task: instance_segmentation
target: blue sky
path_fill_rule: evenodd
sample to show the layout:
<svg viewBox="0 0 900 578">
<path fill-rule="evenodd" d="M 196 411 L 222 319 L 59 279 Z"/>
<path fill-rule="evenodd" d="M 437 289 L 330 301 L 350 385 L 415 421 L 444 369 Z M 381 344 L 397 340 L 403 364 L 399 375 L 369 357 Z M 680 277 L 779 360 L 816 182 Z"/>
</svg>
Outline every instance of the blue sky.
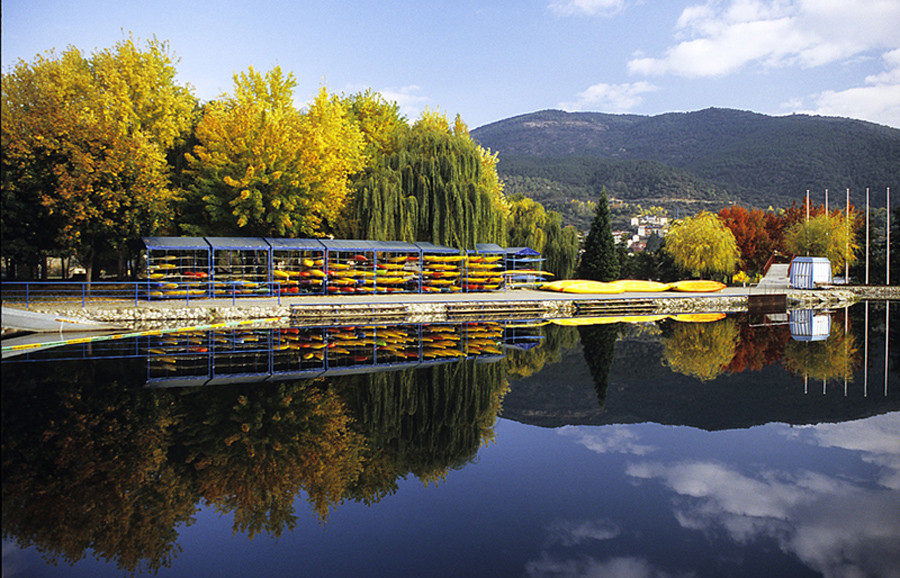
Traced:
<svg viewBox="0 0 900 578">
<path fill-rule="evenodd" d="M 720 106 L 777 115 L 803 113 L 856 118 L 900 128 L 900 1 L 896 0 L 539 0 L 371 1 L 262 1 L 2 0 L 2 68 L 8 73 L 19 59 L 31 62 L 38 53 L 73 46 L 88 54 L 111 46 L 128 36 L 166 40 L 178 59 L 179 81 L 191 84 L 197 97 L 206 101 L 231 90 L 233 74 L 251 66 L 263 72 L 277 65 L 298 79 L 297 100 L 301 106 L 324 84 L 332 92 L 348 94 L 371 88 L 396 101 L 411 120 L 427 107 L 453 116 L 458 113 L 471 128 L 516 115 L 549 108 L 648 115 Z"/>
</svg>

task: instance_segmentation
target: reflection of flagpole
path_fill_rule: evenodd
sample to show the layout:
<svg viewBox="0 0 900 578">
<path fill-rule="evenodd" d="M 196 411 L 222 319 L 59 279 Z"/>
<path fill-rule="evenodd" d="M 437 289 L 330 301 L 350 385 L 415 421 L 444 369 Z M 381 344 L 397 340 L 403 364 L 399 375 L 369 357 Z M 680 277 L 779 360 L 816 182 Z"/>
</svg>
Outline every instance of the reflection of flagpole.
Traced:
<svg viewBox="0 0 900 578">
<path fill-rule="evenodd" d="M 867 397 L 867 385 L 868 363 L 868 348 L 869 326 L 869 302 L 868 299 L 865 303 L 865 319 L 864 342 L 864 397 Z"/>
<path fill-rule="evenodd" d="M 847 337 L 849 322 L 849 306 L 845 308 L 845 316 L 844 333 L 845 337 L 844 344 L 845 351 L 846 353 L 847 346 L 846 335 Z M 848 355 L 845 354 L 844 357 L 845 361 L 844 374 L 844 396 L 847 397 L 847 385 L 848 359 Z"/>
<path fill-rule="evenodd" d="M 888 372 L 889 350 L 889 323 L 890 301 L 886 301 L 885 304 L 886 313 L 885 322 L 885 352 L 884 375 L 884 396 L 887 397 L 888 393 Z"/>
</svg>

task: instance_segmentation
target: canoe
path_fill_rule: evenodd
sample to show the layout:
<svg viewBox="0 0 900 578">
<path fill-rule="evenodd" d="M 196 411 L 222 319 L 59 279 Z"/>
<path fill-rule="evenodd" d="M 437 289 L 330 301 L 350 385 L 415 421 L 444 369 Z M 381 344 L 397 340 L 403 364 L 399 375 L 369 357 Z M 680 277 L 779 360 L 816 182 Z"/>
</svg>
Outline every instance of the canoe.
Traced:
<svg viewBox="0 0 900 578">
<path fill-rule="evenodd" d="M 677 281 L 669 284 L 669 289 L 682 292 L 714 292 L 719 291 L 725 288 L 725 284 L 717 281 L 707 280 L 684 280 L 682 281 Z"/>
</svg>

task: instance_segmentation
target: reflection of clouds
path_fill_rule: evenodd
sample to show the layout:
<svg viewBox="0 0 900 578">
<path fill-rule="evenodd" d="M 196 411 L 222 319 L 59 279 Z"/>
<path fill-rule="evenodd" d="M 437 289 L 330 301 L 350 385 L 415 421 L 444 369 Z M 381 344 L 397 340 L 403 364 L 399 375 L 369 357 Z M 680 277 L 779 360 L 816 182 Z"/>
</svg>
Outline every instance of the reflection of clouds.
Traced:
<svg viewBox="0 0 900 578">
<path fill-rule="evenodd" d="M 2 577 L 8 577 L 15 576 L 21 573 L 23 569 L 21 561 L 21 550 L 15 542 L 4 540 L 2 544 Z"/>
<path fill-rule="evenodd" d="M 622 453 L 642 456 L 654 451 L 655 447 L 638 443 L 640 436 L 631 428 L 616 426 L 585 428 L 574 426 L 564 426 L 558 430 L 560 434 L 571 438 L 591 451 L 604 454 L 609 453 Z"/>
<path fill-rule="evenodd" d="M 545 553 L 540 560 L 527 562 L 526 571 L 528 576 L 538 577 L 549 576 L 559 577 L 636 578 L 663 578 L 683 575 L 669 573 L 656 568 L 645 559 L 633 557 L 619 557 L 601 561 L 588 557 L 577 559 L 555 559 Z"/>
<path fill-rule="evenodd" d="M 617 537 L 620 533 L 620 529 L 610 521 L 602 520 L 598 522 L 592 521 L 577 522 L 568 520 L 559 520 L 552 522 L 548 529 L 549 536 L 547 541 L 551 544 L 559 544 L 566 547 L 576 546 L 589 541 L 600 541 L 607 540 Z"/>
<path fill-rule="evenodd" d="M 764 472 L 751 477 L 725 465 L 707 462 L 683 462 L 669 465 L 648 462 L 630 465 L 625 473 L 636 478 L 661 481 L 677 494 L 675 515 L 682 527 L 713 533 L 723 529 L 730 538 L 740 543 L 764 537 L 776 539 L 784 551 L 794 553 L 806 564 L 827 576 L 900 576 L 900 492 L 882 490 L 812 472 L 789 474 L 782 472 Z"/>
<path fill-rule="evenodd" d="M 823 447 L 838 448 L 860 452 L 860 456 L 863 461 L 882 467 L 884 471 L 877 481 L 883 486 L 895 490 L 900 490 L 900 413 L 895 412 L 858 421 L 836 424 L 822 424 L 805 428 L 812 431 L 813 442 Z"/>
</svg>

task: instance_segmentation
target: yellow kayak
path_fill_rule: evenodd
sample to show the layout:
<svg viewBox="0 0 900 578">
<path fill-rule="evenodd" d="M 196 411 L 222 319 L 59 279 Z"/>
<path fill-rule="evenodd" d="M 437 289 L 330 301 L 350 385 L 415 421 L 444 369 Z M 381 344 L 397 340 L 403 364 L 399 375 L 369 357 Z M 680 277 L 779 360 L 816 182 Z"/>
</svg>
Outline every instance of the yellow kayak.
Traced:
<svg viewBox="0 0 900 578">
<path fill-rule="evenodd" d="M 726 285 L 720 282 L 709 280 L 684 280 L 675 282 L 669 284 L 669 289 L 682 292 L 715 292 L 724 289 Z"/>
<path fill-rule="evenodd" d="M 629 292 L 659 292 L 669 290 L 669 284 L 652 281 L 638 280 L 632 280 L 619 280 L 611 282 L 612 284 L 623 287 L 623 290 Z"/>
<path fill-rule="evenodd" d="M 541 285 L 541 289 L 549 288 L 551 290 L 569 293 L 584 294 L 614 294 L 623 293 L 625 290 L 623 286 L 604 282 L 588 280 L 565 280 L 567 281 L 546 283 Z"/>
</svg>

